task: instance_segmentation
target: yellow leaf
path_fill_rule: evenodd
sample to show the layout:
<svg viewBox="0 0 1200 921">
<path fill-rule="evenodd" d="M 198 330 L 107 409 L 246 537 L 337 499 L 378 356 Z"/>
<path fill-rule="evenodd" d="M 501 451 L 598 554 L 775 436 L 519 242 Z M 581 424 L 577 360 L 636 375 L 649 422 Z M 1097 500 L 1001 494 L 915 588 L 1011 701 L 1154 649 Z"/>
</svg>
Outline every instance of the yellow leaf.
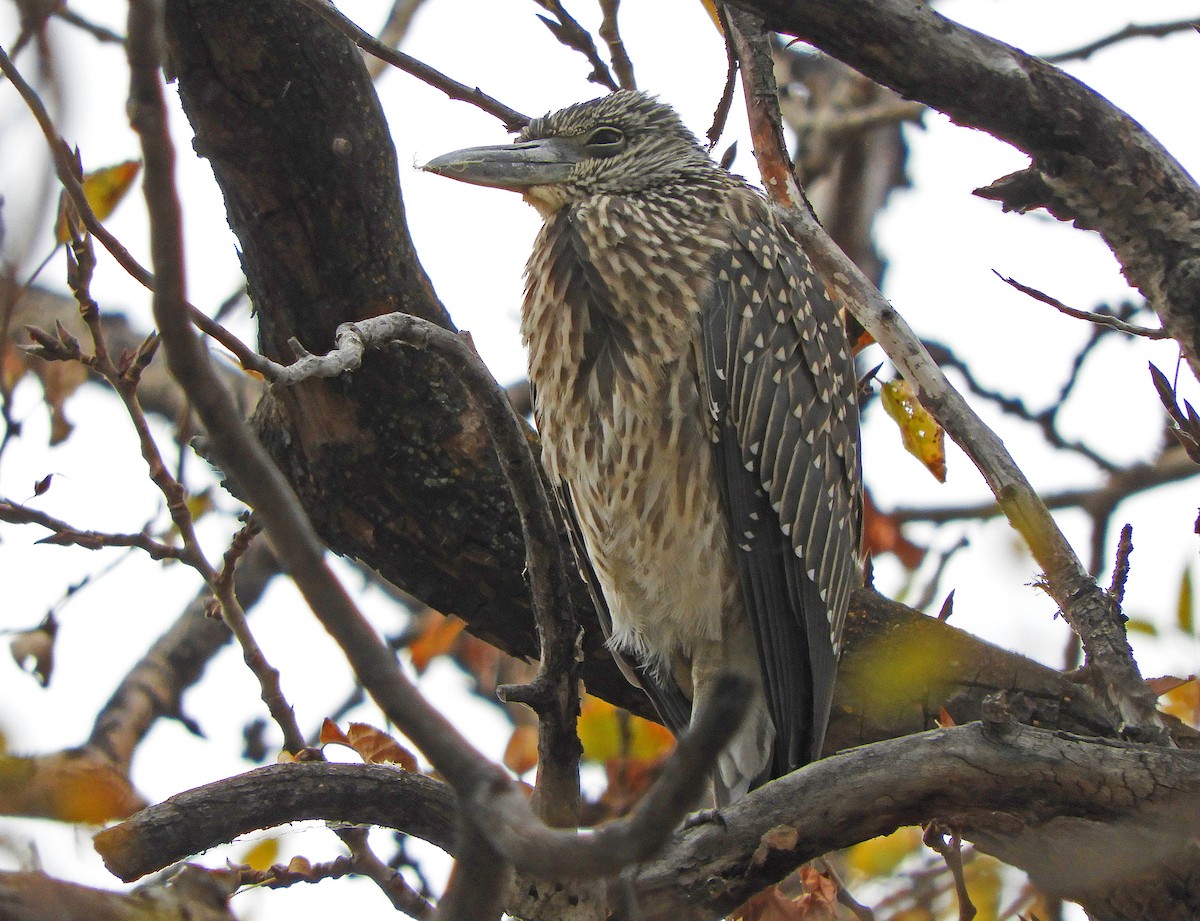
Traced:
<svg viewBox="0 0 1200 921">
<path fill-rule="evenodd" d="M 251 846 L 242 856 L 238 862 L 249 866 L 256 871 L 264 871 L 271 867 L 278 859 L 280 848 L 278 838 L 270 837 L 259 841 Z"/>
<path fill-rule="evenodd" d="M 128 161 L 85 174 L 82 184 L 85 196 L 92 210 L 98 219 L 103 220 L 109 216 L 129 191 L 141 168 L 141 161 Z M 69 215 L 73 215 L 73 207 L 65 195 L 60 202 L 60 209 L 55 231 L 56 241 L 61 244 L 70 239 Z"/>
<path fill-rule="evenodd" d="M 959 649 L 951 637 L 933 634 L 923 629 L 888 634 L 871 643 L 855 659 L 854 668 L 845 670 L 840 680 L 864 701 L 864 706 L 883 715 L 900 715 L 917 703 L 928 704 L 927 696 L 945 685 L 959 664 L 958 657 Z"/>
<path fill-rule="evenodd" d="M 900 428 L 903 444 L 906 450 L 918 459 L 935 477 L 939 482 L 945 482 L 946 464 L 944 440 L 944 431 L 923 406 L 910 385 L 901 378 L 882 384 L 881 391 L 881 400 L 885 410 Z"/>
<path fill-rule="evenodd" d="M 1176 717 L 1194 727 L 1200 725 L 1200 683 L 1193 679 L 1174 687 L 1159 696 L 1160 709 L 1165 712 Z"/>
<path fill-rule="evenodd" d="M 714 0 L 700 0 L 700 2 L 718 30 L 723 33 L 723 30 Z"/>
<path fill-rule="evenodd" d="M 0 814 L 36 817 L 89 824 L 101 824 L 114 819 L 123 819 L 147 805 L 125 776 L 106 759 L 86 749 L 76 749 L 30 758 L 0 755 Z"/>
<path fill-rule="evenodd" d="M 890 835 L 874 838 L 851 847 L 846 852 L 847 863 L 850 869 L 868 878 L 888 877 L 902 861 L 920 848 L 922 839 L 920 829 L 913 827 L 904 827 L 897 830 Z"/>
<path fill-rule="evenodd" d="M 1193 606 L 1194 602 L 1192 581 L 1190 574 L 1190 568 L 1185 568 L 1182 577 L 1177 602 L 1177 625 L 1181 631 L 1189 635 L 1194 633 L 1194 623 Z"/>
<path fill-rule="evenodd" d="M 670 732 L 659 724 L 633 716 L 596 697 L 585 694 L 577 727 L 585 758 L 589 762 L 604 763 L 620 758 L 639 760 L 654 760 L 670 751 L 675 741 Z"/>
<path fill-rule="evenodd" d="M 1001 879 L 998 861 L 984 855 L 977 854 L 973 860 L 964 866 L 964 879 L 970 899 L 976 910 L 975 921 L 997 921 L 1000 913 Z"/>
</svg>

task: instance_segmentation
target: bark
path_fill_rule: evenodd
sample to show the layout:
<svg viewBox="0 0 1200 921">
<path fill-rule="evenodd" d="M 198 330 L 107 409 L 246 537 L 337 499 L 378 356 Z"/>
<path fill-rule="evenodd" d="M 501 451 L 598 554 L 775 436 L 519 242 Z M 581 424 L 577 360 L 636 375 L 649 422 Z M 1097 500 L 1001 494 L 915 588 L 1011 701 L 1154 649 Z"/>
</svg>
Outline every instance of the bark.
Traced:
<svg viewBox="0 0 1200 921">
<path fill-rule="evenodd" d="M 1200 753 L 1144 747 L 1031 728 L 994 711 L 989 720 L 863 746 L 832 756 L 760 788 L 721 812 L 721 818 L 682 831 L 632 878 L 643 918 L 664 920 L 721 915 L 811 858 L 905 826 L 934 820 L 959 832 L 984 851 L 1026 871 L 1046 892 L 1079 901 L 1097 921 L 1139 918 L 1186 921 L 1200 912 L 1200 859 L 1191 839 L 1200 811 L 1194 792 L 1200 782 Z M 111 871 L 128 880 L 240 834 L 305 818 L 368 822 L 412 833 L 455 853 L 455 800 L 445 784 L 387 766 L 310 763 L 271 766 L 180 794 L 97 836 L 96 844 Z M 522 899 L 532 890 L 512 891 L 507 908 L 525 917 L 544 917 Z"/>
</svg>

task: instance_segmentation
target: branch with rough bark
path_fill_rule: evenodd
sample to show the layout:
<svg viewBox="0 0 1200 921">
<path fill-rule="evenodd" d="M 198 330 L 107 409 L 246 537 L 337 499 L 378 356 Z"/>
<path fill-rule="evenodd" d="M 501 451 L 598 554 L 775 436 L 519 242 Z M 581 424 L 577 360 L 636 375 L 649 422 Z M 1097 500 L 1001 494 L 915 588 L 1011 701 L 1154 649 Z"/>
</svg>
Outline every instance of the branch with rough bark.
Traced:
<svg viewBox="0 0 1200 921">
<path fill-rule="evenodd" d="M 1200 902 L 1200 866 L 1189 840 L 1200 815 L 1200 804 L 1187 792 L 1200 783 L 1200 753 L 1141 747 L 1031 728 L 1011 721 L 1001 708 L 991 720 L 877 743 L 836 754 L 763 787 L 722 811 L 721 818 L 675 834 L 663 852 L 641 867 L 632 879 L 641 914 L 647 920 L 704 917 L 729 911 L 758 890 L 821 854 L 900 827 L 937 819 L 975 841 L 981 849 L 1029 872 L 1040 888 L 1079 901 L 1098 919 L 1153 917 L 1161 921 L 1190 918 Z M 365 821 L 409 832 L 455 853 L 454 799 L 444 784 L 385 766 L 311 764 L 276 765 L 180 794 L 98 837 L 97 844 L 113 871 L 129 879 L 238 834 L 300 819 Z"/>
<path fill-rule="evenodd" d="M 1200 371 L 1200 241 L 1193 229 L 1200 220 L 1200 189 L 1178 162 L 1132 118 L 1077 80 L 1041 59 L 953 22 L 928 5 L 895 0 L 817 0 L 800 4 L 776 0 L 734 0 L 735 4 L 760 16 L 768 28 L 803 39 L 906 97 L 936 108 L 959 124 L 983 130 L 1030 155 L 1031 166 L 980 192 L 1020 212 L 1043 207 L 1060 219 L 1099 232 L 1122 265 L 1126 277 L 1141 290 L 1160 317 L 1165 331 L 1178 341 L 1195 374 Z"/>
</svg>

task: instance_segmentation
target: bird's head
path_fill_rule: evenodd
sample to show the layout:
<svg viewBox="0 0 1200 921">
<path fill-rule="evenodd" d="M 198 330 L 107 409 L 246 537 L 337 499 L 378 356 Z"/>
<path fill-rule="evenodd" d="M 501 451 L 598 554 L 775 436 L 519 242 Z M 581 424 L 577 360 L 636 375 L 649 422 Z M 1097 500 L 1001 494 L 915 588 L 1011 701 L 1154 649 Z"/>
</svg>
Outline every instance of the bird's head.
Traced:
<svg viewBox="0 0 1200 921">
<path fill-rule="evenodd" d="M 632 91 L 619 91 L 597 99 L 573 105 L 531 122 L 512 144 L 459 150 L 433 159 L 422 169 L 473 184 L 519 191 L 546 217 L 565 204 L 599 194 L 634 194 L 711 177 L 719 170 L 671 107 L 646 94 Z"/>
</svg>

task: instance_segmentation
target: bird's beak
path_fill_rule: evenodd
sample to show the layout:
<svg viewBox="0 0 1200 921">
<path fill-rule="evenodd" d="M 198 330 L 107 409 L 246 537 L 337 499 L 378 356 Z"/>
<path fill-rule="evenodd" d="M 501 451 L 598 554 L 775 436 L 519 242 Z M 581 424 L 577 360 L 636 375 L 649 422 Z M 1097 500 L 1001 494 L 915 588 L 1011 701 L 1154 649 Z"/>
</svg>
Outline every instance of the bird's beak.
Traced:
<svg viewBox="0 0 1200 921">
<path fill-rule="evenodd" d="M 476 185 L 520 191 L 536 186 L 559 183 L 566 180 L 574 167 L 584 157 L 580 146 L 568 138 L 546 138 L 513 144 L 471 148 L 455 151 L 435 158 L 421 168 L 426 171 Z"/>
</svg>

